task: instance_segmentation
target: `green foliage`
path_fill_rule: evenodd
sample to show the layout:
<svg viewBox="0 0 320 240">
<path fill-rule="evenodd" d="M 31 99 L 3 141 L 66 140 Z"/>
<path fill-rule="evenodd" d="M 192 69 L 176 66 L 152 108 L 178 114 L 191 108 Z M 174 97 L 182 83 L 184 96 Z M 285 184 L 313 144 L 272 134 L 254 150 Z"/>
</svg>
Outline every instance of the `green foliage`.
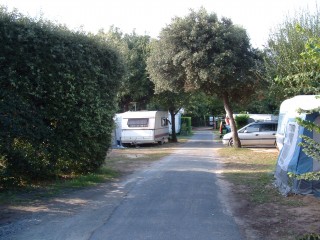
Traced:
<svg viewBox="0 0 320 240">
<path fill-rule="evenodd" d="M 320 37 L 310 37 L 307 41 L 305 45 L 305 51 L 301 53 L 301 58 L 299 63 L 305 67 L 304 72 L 298 74 L 290 75 L 286 78 L 293 80 L 294 79 L 295 84 L 298 85 L 300 90 L 305 91 L 310 91 L 319 94 L 320 92 L 320 73 L 319 75 L 320 67 Z M 303 135 L 302 137 L 303 141 L 300 145 L 303 147 L 303 150 L 306 154 L 314 159 L 320 159 L 320 144 L 311 138 Z M 298 124 L 312 131 L 312 130 L 320 134 L 320 126 L 319 126 L 312 122 L 303 120 L 298 118 L 297 120 Z M 295 177 L 299 179 L 312 180 L 320 180 L 320 172 L 311 173 L 303 174 Z M 314 112 L 320 112 L 319 108 L 308 111 L 301 110 L 299 111 L 309 113 Z M 299 31 L 305 32 L 306 30 L 299 27 Z"/>
<path fill-rule="evenodd" d="M 314 159 L 320 159 L 320 143 L 309 137 L 304 135 L 299 136 L 304 140 L 300 144 L 303 148 L 303 150 L 306 154 Z M 295 119 L 297 120 L 298 124 L 302 126 L 311 131 L 313 131 L 319 133 L 320 133 L 320 126 L 315 124 L 315 123 L 309 121 L 303 120 L 300 118 Z M 319 113 L 319 109 L 315 109 L 314 111 Z M 320 181 L 320 172 L 318 177 Z"/>
<path fill-rule="evenodd" d="M 175 92 L 181 89 L 192 92 L 192 91 L 199 90 L 210 96 L 215 95 L 224 101 L 224 106 L 227 113 L 232 118 L 232 109 L 230 105 L 232 101 L 242 102 L 256 92 L 261 80 L 260 76 L 261 66 L 261 54 L 256 50 L 251 48 L 248 36 L 243 28 L 233 24 L 230 19 L 222 18 L 220 21 L 215 13 L 209 14 L 205 9 L 201 8 L 198 12 L 191 10 L 190 14 L 183 18 L 174 18 L 170 24 L 161 31 L 159 40 L 153 42 L 151 57 L 148 60 L 148 70 L 155 85 L 156 92 L 167 90 Z M 236 147 L 240 145 L 240 141 L 237 141 L 237 131 L 233 128 L 235 143 Z"/>
<path fill-rule="evenodd" d="M 298 238 L 298 240 L 320 240 L 320 234 L 307 234 L 303 236 Z"/>
<path fill-rule="evenodd" d="M 257 93 L 253 95 L 251 99 L 255 99 L 247 102 L 249 103 L 239 105 L 235 104 L 234 111 L 237 112 L 247 112 L 259 114 L 266 114 L 266 113 L 278 115 L 279 113 L 279 107 L 281 103 L 277 100 L 279 99 L 274 97 L 270 94 L 269 86 L 266 86 L 263 91 L 257 91 Z"/>
<path fill-rule="evenodd" d="M 231 98 L 239 101 L 255 91 L 258 81 L 257 73 L 258 55 L 256 51 L 250 48 L 249 39 L 244 29 L 234 25 L 230 19 L 222 18 L 220 21 L 215 14 L 208 14 L 205 9 L 201 9 L 197 12 L 193 11 L 185 18 L 177 18 L 173 19 L 172 23 L 161 31 L 159 41 L 152 43 L 156 46 L 152 48 L 156 53 L 154 58 L 150 58 L 150 73 L 153 80 L 160 83 L 155 85 L 157 90 L 165 89 L 174 90 L 178 88 L 182 88 L 188 90 L 200 89 L 210 95 L 214 94 L 221 96 L 227 93 Z"/>
<path fill-rule="evenodd" d="M 290 178 L 294 178 L 298 180 L 316 181 L 319 181 L 320 179 L 320 172 L 309 172 L 302 174 L 295 174 L 291 172 L 289 172 L 288 175 Z"/>
<path fill-rule="evenodd" d="M 320 40 L 319 36 L 320 32 L 319 21 L 320 17 L 318 10 L 314 16 L 306 12 L 291 20 L 287 20 L 283 26 L 278 29 L 278 34 L 273 35 L 269 42 L 269 49 L 267 62 L 269 77 L 275 77 L 274 86 L 278 89 L 283 87 L 283 91 L 278 95 L 283 97 L 301 94 L 308 94 L 315 95 L 320 93 Z M 301 144 L 305 153 L 309 156 L 315 159 L 320 159 L 320 145 L 312 139 L 306 136 L 301 136 L 303 140 Z M 320 179 L 318 173 L 310 173 L 299 175 L 289 173 L 289 177 L 308 180 Z M 319 132 L 320 128 L 313 123 L 298 119 L 297 122 L 308 129 Z M 310 112 L 319 112 L 319 109 L 314 109 Z M 311 113 L 306 111 L 301 110 L 301 112 Z"/>
<path fill-rule="evenodd" d="M 216 97 L 210 96 L 207 95 L 202 92 L 191 92 L 193 93 L 189 95 L 189 99 L 188 103 L 190 104 L 184 106 L 184 110 L 186 114 L 200 118 L 199 117 L 214 115 L 216 116 L 219 115 L 223 115 L 226 113 L 225 112 L 222 101 Z"/>
<path fill-rule="evenodd" d="M 288 19 L 271 34 L 268 43 L 268 47 L 266 51 L 266 63 L 265 61 L 268 76 L 271 81 L 271 92 L 275 99 L 278 99 L 282 100 L 290 96 L 302 94 L 319 94 L 319 62 L 315 61 L 318 54 L 318 47 L 320 30 L 319 23 L 320 11 L 315 11 L 317 12 L 313 15 L 308 12 L 302 12 L 298 14 L 292 19 Z"/>
<path fill-rule="evenodd" d="M 169 91 L 162 91 L 162 92 L 155 94 L 152 100 L 150 105 L 149 103 L 149 108 L 151 108 L 151 110 L 157 110 L 161 109 L 165 111 L 169 111 L 171 118 L 169 120 L 171 123 L 172 128 L 171 139 L 172 142 L 177 142 L 178 140 L 176 134 L 175 127 L 177 123 L 175 121 L 175 116 L 182 107 L 188 104 L 190 98 L 190 94 L 182 92 L 181 93 L 177 93 Z"/>
<path fill-rule="evenodd" d="M 178 112 L 181 108 L 182 107 L 188 105 L 190 97 L 190 94 L 182 92 L 178 94 L 178 93 L 173 92 L 169 91 L 163 91 L 163 92 L 155 94 L 152 100 L 153 108 L 150 110 L 154 110 L 161 109 L 165 111 L 170 110 L 168 111 Z"/>
<path fill-rule="evenodd" d="M 305 135 L 301 135 L 301 137 L 303 141 L 299 145 L 303 147 L 303 151 L 309 156 L 320 161 L 320 143 L 315 141 L 315 140 Z M 320 126 L 310 121 L 304 120 L 300 118 L 296 118 L 297 123 L 310 131 L 312 131 L 316 133 L 320 133 Z M 305 175 L 305 174 L 299 176 L 300 179 L 316 180 L 320 180 L 320 172 L 316 173 L 309 173 Z M 304 114 L 320 113 L 320 109 L 316 108 L 308 111 L 300 109 L 299 112 L 306 113 Z M 319 98 L 320 96 L 316 96 Z"/>
<path fill-rule="evenodd" d="M 193 117 L 192 118 L 192 125 L 195 127 L 203 126 L 207 126 L 209 123 L 209 117 L 212 116 L 220 116 L 225 115 L 225 111 L 223 106 L 223 102 L 220 99 L 215 96 L 209 96 L 202 92 L 195 91 L 190 94 L 189 93 L 188 105 L 184 105 L 183 107 L 185 116 Z"/>
<path fill-rule="evenodd" d="M 244 114 L 239 114 L 241 115 L 237 115 L 235 118 L 235 121 L 238 129 L 239 128 L 240 128 L 248 124 L 249 116 L 250 115 Z"/>
<path fill-rule="evenodd" d="M 315 141 L 314 139 L 309 137 L 305 135 L 301 135 L 301 137 L 303 141 L 299 144 L 301 145 L 306 155 L 316 160 L 320 161 L 320 143 Z M 309 172 L 302 174 L 297 174 L 291 173 L 293 172 L 288 173 L 289 177 L 298 179 L 299 180 L 306 180 L 311 181 L 316 180 L 320 180 L 320 173 L 319 171 L 317 172 Z M 304 120 L 300 118 L 296 118 L 297 123 L 310 131 L 312 131 L 315 133 L 320 133 L 320 126 L 310 121 Z M 315 108 L 317 109 L 308 110 L 308 111 L 300 109 L 299 110 L 300 113 L 312 114 L 313 113 L 320 113 L 319 108 Z M 319 98 L 320 96 L 316 96 Z"/>
<path fill-rule="evenodd" d="M 183 134 L 190 135 L 192 131 L 191 117 L 181 117 L 181 132 L 182 136 Z"/>
<path fill-rule="evenodd" d="M 283 78 L 278 80 L 286 84 L 286 91 L 290 93 L 297 94 L 316 94 L 320 93 L 320 73 L 319 75 L 320 67 L 320 39 L 318 36 L 314 37 L 307 28 L 303 30 L 301 26 L 297 25 L 296 27 L 298 32 L 308 37 L 308 39 L 304 46 L 304 50 L 299 57 L 294 63 L 295 68 L 300 70 L 295 73 L 291 73 Z"/>
<path fill-rule="evenodd" d="M 115 100 L 123 70 L 123 65 L 116 51 L 100 38 L 80 32 L 72 32 L 63 27 L 41 20 L 36 21 L 23 16 L 15 12 L 9 13 L 4 8 L 0 8 L 0 113 L 0 140 L 1 174 L 0 185 L 15 182 L 19 184 L 25 181 L 35 180 L 51 176 L 53 177 L 62 172 L 87 172 L 94 171 L 103 163 L 106 152 L 111 143 L 112 120 L 116 107 Z"/>
<path fill-rule="evenodd" d="M 300 137 L 302 137 L 303 141 L 301 144 L 303 147 L 304 152 L 309 156 L 315 159 L 320 159 L 320 143 L 318 142 L 316 142 L 312 139 L 304 135 Z"/>
<path fill-rule="evenodd" d="M 105 39 L 118 49 L 122 54 L 126 69 L 126 73 L 120 87 L 119 94 L 118 94 L 120 109 L 127 112 L 134 105 L 129 103 L 135 103 L 137 109 L 146 109 L 147 104 L 150 102 L 154 92 L 154 84 L 150 80 L 146 70 L 146 63 L 149 52 L 150 37 L 146 35 L 144 36 L 139 36 L 134 32 L 130 34 L 122 34 L 119 29 L 111 27 L 107 33 L 100 31 L 99 36 Z"/>
<path fill-rule="evenodd" d="M 20 204 L 22 203 L 27 204 L 39 199 L 44 198 L 54 197 L 58 194 L 70 192 L 71 189 L 78 189 L 84 187 L 97 185 L 97 184 L 109 181 L 119 176 L 119 172 L 107 167 L 102 167 L 93 173 L 82 175 L 71 175 L 65 176 L 48 181 L 42 182 L 33 183 L 28 185 L 23 188 L 17 189 L 9 189 L 6 191 L 0 191 L 0 204 Z"/>
<path fill-rule="evenodd" d="M 299 90 L 303 92 L 312 92 L 318 94 L 320 93 L 320 73 L 319 75 L 320 67 L 320 37 L 310 37 L 307 41 L 305 45 L 305 51 L 301 53 L 301 57 L 298 62 L 304 67 L 304 72 L 292 75 L 287 76 L 287 79 L 292 81 L 295 85 L 295 89 Z M 303 148 L 303 150 L 306 154 L 314 159 L 320 160 L 320 143 L 309 137 L 304 135 L 300 137 L 304 140 L 300 144 Z M 297 118 L 298 124 L 302 126 L 311 131 L 315 132 L 320 133 L 320 126 L 315 124 L 315 123 Z M 312 180 L 320 180 L 320 172 L 311 173 L 303 174 L 295 177 L 299 179 Z M 299 111 L 307 114 L 316 113 L 320 113 L 320 107 L 308 111 L 301 109 Z M 308 30 L 300 28 L 302 26 L 298 26 L 298 30 L 301 32 L 305 32 Z M 320 96 L 316 96 L 319 98 Z"/>
</svg>

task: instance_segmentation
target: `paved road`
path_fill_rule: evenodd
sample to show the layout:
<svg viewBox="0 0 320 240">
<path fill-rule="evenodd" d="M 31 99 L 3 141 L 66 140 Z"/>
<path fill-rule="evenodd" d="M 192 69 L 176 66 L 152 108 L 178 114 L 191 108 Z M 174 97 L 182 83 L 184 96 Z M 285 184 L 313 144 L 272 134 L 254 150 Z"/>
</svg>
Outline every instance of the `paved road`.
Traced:
<svg viewBox="0 0 320 240">
<path fill-rule="evenodd" d="M 25 240 L 48 239 L 62 239 L 79 240 L 83 239 L 98 240 L 203 240 L 239 240 L 243 239 L 234 220 L 223 204 L 215 172 L 218 168 L 212 148 L 214 147 L 212 132 L 206 131 L 198 131 L 184 147 L 175 151 L 172 155 L 164 158 L 146 170 L 138 172 L 132 175 L 125 181 L 117 184 L 110 189 L 103 186 L 92 190 L 92 196 L 88 199 L 80 198 L 75 199 L 69 198 L 69 203 L 76 202 L 76 208 L 70 204 L 69 210 L 64 207 L 51 208 L 52 212 L 38 213 L 17 223 L 2 229 L 3 239 L 21 239 Z"/>
</svg>

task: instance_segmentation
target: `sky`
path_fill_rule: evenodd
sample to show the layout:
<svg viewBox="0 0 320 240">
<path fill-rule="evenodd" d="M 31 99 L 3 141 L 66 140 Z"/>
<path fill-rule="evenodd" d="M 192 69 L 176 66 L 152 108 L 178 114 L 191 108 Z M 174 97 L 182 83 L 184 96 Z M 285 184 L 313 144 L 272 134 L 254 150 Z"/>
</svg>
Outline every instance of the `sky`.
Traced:
<svg viewBox="0 0 320 240">
<path fill-rule="evenodd" d="M 31 17 L 42 17 L 60 24 L 65 24 L 69 29 L 74 30 L 81 28 L 85 31 L 95 33 L 100 29 L 108 30 L 111 25 L 119 28 L 123 33 L 132 33 L 133 29 L 138 34 L 142 35 L 146 34 L 154 38 L 157 38 L 162 28 L 169 24 L 174 17 L 184 17 L 190 12 L 190 8 L 196 11 L 203 7 L 210 13 L 216 13 L 220 19 L 222 17 L 227 17 L 231 19 L 233 23 L 241 26 L 246 29 L 251 41 L 252 46 L 262 48 L 266 43 L 271 31 L 285 20 L 286 17 L 291 16 L 300 11 L 305 10 L 313 12 L 320 6 L 320 0 L 108 0 L 0 0 L 0 5 L 7 6 L 10 12 L 14 7 L 20 12 Z"/>
</svg>

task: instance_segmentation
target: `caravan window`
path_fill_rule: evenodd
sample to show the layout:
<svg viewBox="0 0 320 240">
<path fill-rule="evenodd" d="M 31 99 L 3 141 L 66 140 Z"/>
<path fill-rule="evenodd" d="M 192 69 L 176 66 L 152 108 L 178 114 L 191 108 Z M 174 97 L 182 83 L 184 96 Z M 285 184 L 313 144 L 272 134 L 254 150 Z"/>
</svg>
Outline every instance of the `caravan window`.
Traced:
<svg viewBox="0 0 320 240">
<path fill-rule="evenodd" d="M 127 122 L 128 127 L 148 127 L 148 125 L 149 119 L 147 118 L 135 118 L 133 119 L 128 119 L 128 124 Z"/>
<path fill-rule="evenodd" d="M 168 119 L 166 118 L 162 118 L 161 121 L 161 126 L 168 126 Z"/>
</svg>

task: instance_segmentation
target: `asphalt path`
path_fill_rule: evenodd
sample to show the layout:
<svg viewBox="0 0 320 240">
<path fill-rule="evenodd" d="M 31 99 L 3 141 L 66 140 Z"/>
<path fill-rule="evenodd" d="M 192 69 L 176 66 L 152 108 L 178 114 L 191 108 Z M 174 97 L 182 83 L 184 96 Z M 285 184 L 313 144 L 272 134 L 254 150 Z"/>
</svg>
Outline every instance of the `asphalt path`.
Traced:
<svg viewBox="0 0 320 240">
<path fill-rule="evenodd" d="M 94 240 L 209 240 L 239 240 L 243 239 L 235 221 L 225 205 L 218 179 L 217 172 L 220 168 L 215 158 L 213 136 L 212 131 L 196 131 L 191 140 L 168 156 L 153 164 L 147 169 L 136 172 L 123 181 L 110 186 L 102 186 L 92 189 L 89 198 L 87 191 L 82 198 L 79 194 L 76 198 L 71 196 L 55 200 L 50 207 L 18 221 L 5 226 L 0 226 L 0 239 L 18 239 L 29 240 L 45 239 Z"/>
</svg>

